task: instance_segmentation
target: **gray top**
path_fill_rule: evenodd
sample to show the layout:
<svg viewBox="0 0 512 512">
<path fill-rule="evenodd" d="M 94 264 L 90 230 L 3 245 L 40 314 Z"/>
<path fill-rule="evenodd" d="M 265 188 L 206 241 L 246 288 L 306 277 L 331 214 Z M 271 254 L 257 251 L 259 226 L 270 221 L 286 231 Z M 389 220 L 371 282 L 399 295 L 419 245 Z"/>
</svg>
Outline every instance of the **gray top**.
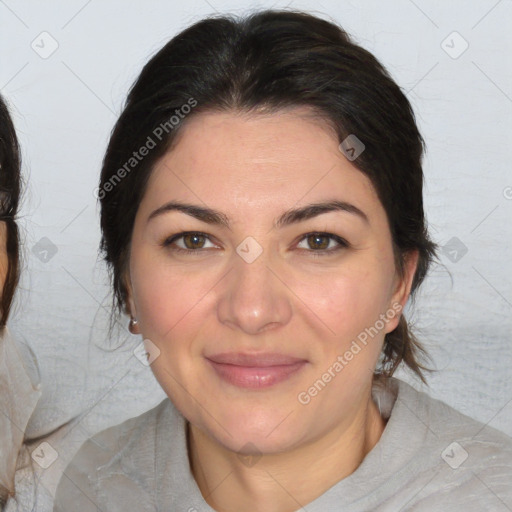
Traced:
<svg viewBox="0 0 512 512">
<path fill-rule="evenodd" d="M 25 450 L 24 441 L 25 431 L 30 418 L 42 393 L 40 388 L 37 364 L 28 346 L 13 340 L 6 326 L 0 332 L 0 486 L 12 495 L 15 493 L 15 471 L 22 466 L 23 454 Z"/>
<path fill-rule="evenodd" d="M 512 439 L 500 432 L 460 413 L 443 402 L 436 400 L 395 378 L 389 378 L 382 384 L 375 384 L 372 393 L 383 417 L 389 419 L 380 439 L 353 473 L 340 481 L 311 503 L 298 505 L 296 509 L 311 512 L 339 511 L 348 512 L 378 511 L 394 512 L 419 511 L 512 512 Z M 54 512 L 91 511 L 126 512 L 130 511 L 215 512 L 204 500 L 190 471 L 186 440 L 186 421 L 167 398 L 155 408 L 142 415 L 99 433 L 84 444 L 64 473 L 58 488 Z"/>
</svg>

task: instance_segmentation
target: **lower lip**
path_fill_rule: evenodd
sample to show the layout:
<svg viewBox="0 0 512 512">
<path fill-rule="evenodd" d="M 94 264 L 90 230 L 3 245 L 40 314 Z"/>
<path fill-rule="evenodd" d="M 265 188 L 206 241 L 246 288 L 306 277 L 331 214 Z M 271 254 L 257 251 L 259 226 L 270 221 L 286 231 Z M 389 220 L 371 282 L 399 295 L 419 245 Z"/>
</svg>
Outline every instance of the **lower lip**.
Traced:
<svg viewBox="0 0 512 512">
<path fill-rule="evenodd" d="M 216 372 L 221 378 L 229 383 L 239 387 L 256 389 L 267 388 L 287 380 L 302 369 L 305 365 L 307 361 L 302 361 L 289 365 L 284 365 L 264 367 L 250 367 L 219 363 L 209 360 L 208 361 Z"/>
</svg>

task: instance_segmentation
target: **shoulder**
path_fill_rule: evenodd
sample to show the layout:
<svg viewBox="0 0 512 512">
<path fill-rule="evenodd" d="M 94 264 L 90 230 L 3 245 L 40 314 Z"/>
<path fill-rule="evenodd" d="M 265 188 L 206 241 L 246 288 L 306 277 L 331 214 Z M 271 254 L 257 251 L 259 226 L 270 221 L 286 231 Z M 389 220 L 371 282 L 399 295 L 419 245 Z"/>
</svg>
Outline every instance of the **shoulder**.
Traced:
<svg viewBox="0 0 512 512">
<path fill-rule="evenodd" d="M 429 506 L 436 504 L 456 504 L 462 506 L 468 504 L 478 506 L 505 503 L 512 507 L 512 439 L 504 433 L 461 413 L 444 402 L 419 391 L 402 381 L 398 381 L 398 392 L 395 406 L 402 410 L 402 417 L 409 419 L 410 424 L 405 423 L 404 430 L 416 423 L 424 425 L 420 448 L 417 454 L 424 474 L 430 474 L 432 478 L 422 492 Z"/>
<path fill-rule="evenodd" d="M 100 432 L 85 442 L 65 470 L 61 478 L 55 497 L 54 512 L 64 512 L 77 509 L 83 512 L 100 510 L 107 499 L 105 489 L 109 489 L 108 502 L 108 511 L 135 510 L 155 510 L 150 497 L 154 476 L 153 460 L 155 460 L 156 438 L 160 429 L 172 430 L 183 428 L 183 419 L 169 400 L 165 399 L 159 405 L 143 414 Z"/>
<path fill-rule="evenodd" d="M 483 448 L 479 450 L 477 455 L 484 457 L 488 455 L 494 456 L 497 448 L 501 454 L 511 457 L 512 453 L 512 438 L 504 433 L 458 411 L 443 401 L 434 398 L 425 392 L 419 391 L 403 381 L 394 378 L 398 386 L 397 403 L 398 407 L 405 406 L 417 420 L 424 423 L 442 446 L 447 441 L 464 443 L 465 445 Z"/>
</svg>

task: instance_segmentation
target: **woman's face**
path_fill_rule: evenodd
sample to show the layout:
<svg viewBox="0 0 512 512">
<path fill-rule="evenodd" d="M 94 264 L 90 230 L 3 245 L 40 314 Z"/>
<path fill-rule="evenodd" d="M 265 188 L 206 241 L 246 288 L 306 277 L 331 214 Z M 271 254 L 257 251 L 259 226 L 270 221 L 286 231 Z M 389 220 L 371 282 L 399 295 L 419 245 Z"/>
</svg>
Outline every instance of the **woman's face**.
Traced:
<svg viewBox="0 0 512 512">
<path fill-rule="evenodd" d="M 232 113 L 205 113 L 189 119 L 175 147 L 156 164 L 135 219 L 127 280 L 130 291 L 129 305 L 152 356 L 158 355 L 151 366 L 156 378 L 178 409 L 195 426 L 232 451 L 247 450 L 248 445 L 263 453 L 282 451 L 313 441 L 337 428 L 346 428 L 366 409 L 373 374 L 386 332 L 394 330 L 410 284 L 396 275 L 390 232 L 386 215 L 369 179 L 340 152 L 336 137 L 323 122 L 307 116 L 308 110 L 296 109 L 287 113 L 243 115 Z M 172 204 L 190 205 L 188 213 L 174 208 Z"/>
</svg>

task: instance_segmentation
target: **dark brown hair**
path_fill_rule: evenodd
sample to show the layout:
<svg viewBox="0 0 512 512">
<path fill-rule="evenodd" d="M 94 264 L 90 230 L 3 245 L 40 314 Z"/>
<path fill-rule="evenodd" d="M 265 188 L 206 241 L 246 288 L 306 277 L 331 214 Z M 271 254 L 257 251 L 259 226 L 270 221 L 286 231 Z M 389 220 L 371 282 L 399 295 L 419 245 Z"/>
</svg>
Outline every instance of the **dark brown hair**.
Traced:
<svg viewBox="0 0 512 512">
<path fill-rule="evenodd" d="M 19 277 L 19 237 L 16 217 L 18 210 L 21 184 L 20 171 L 21 162 L 19 146 L 14 127 L 5 102 L 0 95 L 0 220 L 6 223 L 6 249 L 8 260 L 8 266 L 0 302 L 0 330 L 6 324 Z"/>
<path fill-rule="evenodd" d="M 422 281 L 435 254 L 435 246 L 428 236 L 422 198 L 423 177 L 422 166 L 423 142 L 409 101 L 387 72 L 371 53 L 353 43 L 347 33 L 335 24 L 302 12 L 268 10 L 254 13 L 244 18 L 217 16 L 202 20 L 186 29 L 171 40 L 146 64 L 130 91 L 124 109 L 113 130 L 103 164 L 98 194 L 101 204 L 102 251 L 111 273 L 116 304 L 119 311 L 126 310 L 127 290 L 125 282 L 130 243 L 135 217 L 149 177 L 156 162 L 170 147 L 188 118 L 206 111 L 272 112 L 307 105 L 336 130 L 340 143 L 352 133 L 365 144 L 365 151 L 352 163 L 371 180 L 386 211 L 391 230 L 398 270 L 403 271 L 404 256 L 411 250 L 419 251 L 419 261 L 413 284 L 413 292 Z M 402 361 L 425 382 L 419 359 L 427 354 L 408 329 L 403 315 L 397 328 L 386 335 L 382 361 L 375 375 L 391 375 Z M 131 160 L 133 152 L 144 146 L 149 147 L 151 138 L 151 149 L 143 159 Z M 183 107 L 194 103 L 194 110 Z"/>
<path fill-rule="evenodd" d="M 13 297 L 18 282 L 19 264 L 19 244 L 18 229 L 15 220 L 18 208 L 20 192 L 20 153 L 17 139 L 13 124 L 6 105 L 0 94 L 0 220 L 6 223 L 6 250 L 8 261 L 5 283 L 1 291 L 0 306 L 0 332 L 4 327 L 8 318 Z M 6 502 L 10 492 L 0 484 L 0 506 Z"/>
</svg>

